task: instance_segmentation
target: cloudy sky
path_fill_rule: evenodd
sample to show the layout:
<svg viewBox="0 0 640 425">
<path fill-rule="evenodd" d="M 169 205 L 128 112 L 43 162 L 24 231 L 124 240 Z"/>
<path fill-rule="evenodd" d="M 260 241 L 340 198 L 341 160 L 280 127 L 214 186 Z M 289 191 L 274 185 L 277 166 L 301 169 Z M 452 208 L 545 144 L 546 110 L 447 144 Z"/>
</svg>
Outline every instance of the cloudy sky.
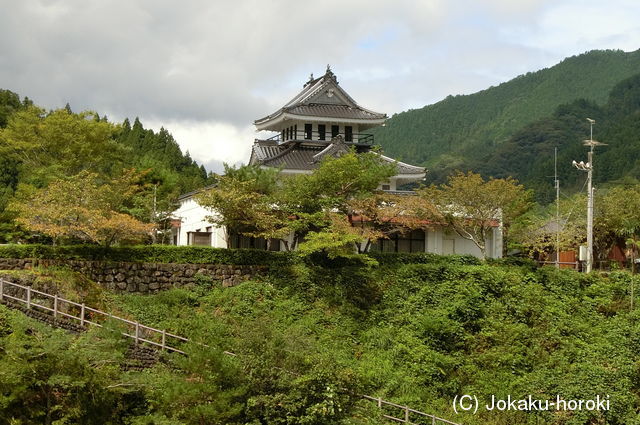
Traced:
<svg viewBox="0 0 640 425">
<path fill-rule="evenodd" d="M 316 2 L 293 0 L 184 0 L 180 1 L 150 0 L 0 0 L 0 87 L 29 97 L 45 108 L 63 107 L 67 101 L 75 111 L 90 109 L 109 116 L 112 122 L 139 116 L 145 126 L 158 129 L 164 125 L 190 154 L 210 170 L 219 171 L 221 162 L 245 162 L 256 134 L 252 122 L 278 109 L 301 89 L 311 72 L 319 77 L 330 63 L 340 83 L 361 105 L 390 115 L 436 102 L 450 94 L 470 94 L 527 72 L 554 65 L 566 57 L 594 49 L 619 49 L 630 52 L 640 48 L 640 2 L 636 0 L 414 0 L 374 1 L 327 0 Z"/>
</svg>

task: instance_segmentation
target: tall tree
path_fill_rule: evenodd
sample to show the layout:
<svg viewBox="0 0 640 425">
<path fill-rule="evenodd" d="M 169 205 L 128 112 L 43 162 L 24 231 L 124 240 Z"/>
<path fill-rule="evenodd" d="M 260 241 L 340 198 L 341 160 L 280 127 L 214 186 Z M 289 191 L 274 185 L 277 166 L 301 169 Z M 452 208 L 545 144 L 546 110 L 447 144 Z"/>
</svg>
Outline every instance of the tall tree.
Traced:
<svg viewBox="0 0 640 425">
<path fill-rule="evenodd" d="M 198 203 L 213 213 L 206 218 L 213 224 L 224 227 L 226 234 L 227 246 L 231 246 L 231 237 L 233 233 L 276 238 L 285 238 L 288 230 L 279 230 L 286 227 L 286 222 L 280 218 L 270 196 L 276 189 L 276 180 L 279 171 L 274 169 L 263 169 L 258 166 L 248 165 L 236 167 L 225 164 L 225 174 L 219 177 L 215 185 L 201 192 L 197 197 Z"/>
<path fill-rule="evenodd" d="M 56 240 L 66 238 L 102 244 L 108 246 L 116 242 L 131 240 L 142 240 L 149 235 L 152 225 L 144 223 L 127 214 L 118 211 L 135 190 L 130 184 L 129 175 L 101 184 L 98 175 L 84 171 L 70 178 L 54 180 L 47 187 L 40 189 L 25 185 L 20 186 L 15 200 L 9 205 L 9 209 L 17 214 L 17 222 L 32 231 L 47 235 Z"/>
<path fill-rule="evenodd" d="M 513 220 L 531 207 L 530 199 L 531 195 L 524 187 L 511 178 L 503 179 L 490 179 L 486 181 L 478 174 L 470 172 L 466 174 L 460 172 L 449 177 L 447 184 L 434 185 L 418 190 L 420 196 L 436 205 L 440 213 L 445 219 L 448 225 L 460 236 L 473 242 L 479 249 L 482 257 L 486 258 L 486 242 L 492 229 L 497 226 L 502 226 L 505 234 Z"/>
<path fill-rule="evenodd" d="M 107 174 L 117 169 L 126 149 L 112 139 L 116 129 L 111 123 L 91 119 L 95 114 L 88 112 L 73 114 L 62 108 L 48 113 L 39 108 L 32 106 L 16 112 L 10 117 L 7 128 L 0 130 L 0 154 L 21 163 L 22 181 L 44 186 L 51 179 L 74 175 L 84 170 Z"/>
</svg>

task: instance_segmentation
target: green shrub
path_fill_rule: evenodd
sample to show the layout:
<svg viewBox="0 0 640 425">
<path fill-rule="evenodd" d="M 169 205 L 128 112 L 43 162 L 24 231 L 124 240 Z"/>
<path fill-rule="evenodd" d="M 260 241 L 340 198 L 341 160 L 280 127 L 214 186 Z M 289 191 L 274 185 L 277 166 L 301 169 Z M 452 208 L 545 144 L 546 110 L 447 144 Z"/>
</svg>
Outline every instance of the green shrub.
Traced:
<svg viewBox="0 0 640 425">
<path fill-rule="evenodd" d="M 26 258 L 72 260 L 86 260 L 124 262 L 179 263 L 198 263 L 244 265 L 285 265 L 291 262 L 294 254 L 283 252 L 276 252 L 246 249 L 231 249 L 191 246 L 154 245 L 140 246 L 106 247 L 94 245 L 77 245 L 61 246 L 39 245 L 2 245 L 0 249 L 0 258 Z"/>
<path fill-rule="evenodd" d="M 442 255 L 431 253 L 401 253 L 379 252 L 371 252 L 366 255 L 378 261 L 380 265 L 422 264 L 441 264 L 474 265 L 478 265 L 483 264 L 481 260 L 471 255 Z"/>
</svg>

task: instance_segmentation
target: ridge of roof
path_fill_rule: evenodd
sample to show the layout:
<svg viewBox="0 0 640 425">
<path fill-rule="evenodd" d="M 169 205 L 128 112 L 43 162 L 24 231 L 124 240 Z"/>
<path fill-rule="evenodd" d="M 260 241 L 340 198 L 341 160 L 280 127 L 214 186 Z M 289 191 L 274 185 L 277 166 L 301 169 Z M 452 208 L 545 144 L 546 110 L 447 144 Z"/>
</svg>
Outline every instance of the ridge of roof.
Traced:
<svg viewBox="0 0 640 425">
<path fill-rule="evenodd" d="M 282 107 L 273 113 L 254 121 L 254 125 L 258 125 L 269 121 L 286 112 L 292 111 L 301 106 L 319 105 L 342 106 L 347 106 L 358 109 L 373 116 L 369 118 L 364 117 L 360 119 L 382 119 L 386 118 L 386 114 L 373 111 L 361 106 L 340 86 L 335 75 L 331 70 L 328 64 L 325 74 L 321 77 L 315 79 L 311 78 L 303 87 L 303 90 L 296 95 Z M 345 99 L 347 104 L 341 104 L 314 102 L 308 102 L 315 96 L 330 86 L 339 92 L 339 96 Z"/>
</svg>

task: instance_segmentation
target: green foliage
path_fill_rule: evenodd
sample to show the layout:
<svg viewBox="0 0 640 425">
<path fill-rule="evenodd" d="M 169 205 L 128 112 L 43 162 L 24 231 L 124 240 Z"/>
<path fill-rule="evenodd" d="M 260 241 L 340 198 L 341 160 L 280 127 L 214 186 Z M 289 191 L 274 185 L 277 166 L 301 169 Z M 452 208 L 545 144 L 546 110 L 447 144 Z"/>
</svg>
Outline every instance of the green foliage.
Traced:
<svg viewBox="0 0 640 425">
<path fill-rule="evenodd" d="M 62 109 L 46 113 L 42 109 L 32 106 L 15 112 L 10 118 L 6 128 L 0 131 L 0 152 L 21 164 L 21 181 L 41 187 L 53 179 L 73 175 L 85 170 L 107 174 L 120 163 L 120 158 L 126 156 L 126 151 L 112 139 L 117 127 L 109 123 L 91 119 L 95 114 L 88 112 L 74 114 Z"/>
<path fill-rule="evenodd" d="M 135 173 L 125 173 L 122 177 L 103 183 L 97 174 L 84 171 L 77 175 L 51 181 L 46 188 L 38 189 L 24 184 L 19 187 L 15 200 L 9 204 L 8 210 L 17 213 L 16 221 L 28 229 L 50 237 L 57 241 L 63 238 L 98 243 L 108 246 L 116 242 L 144 240 L 151 233 L 152 225 L 142 223 L 130 215 L 118 211 L 125 209 L 126 203 L 142 189 L 133 182 L 136 178 Z"/>
<path fill-rule="evenodd" d="M 129 262 L 184 263 L 200 263 L 250 265 L 272 265 L 285 264 L 293 259 L 295 254 L 247 249 L 227 249 L 193 246 L 171 246 L 167 245 L 107 247 L 92 245 L 75 245 L 61 246 L 39 245 L 18 245 L 14 244 L 0 246 L 0 258 L 33 258 Z"/>
<path fill-rule="evenodd" d="M 67 178 L 82 172 L 95 173 L 103 183 L 122 175 L 124 170 L 134 169 L 145 173 L 140 183 L 143 188 L 132 200 L 122 207 L 120 212 L 130 215 L 141 221 L 155 223 L 151 241 L 166 243 L 170 234 L 170 214 L 175 208 L 175 201 L 179 195 L 202 187 L 215 181 L 203 168 L 190 158 L 188 154 L 183 155 L 177 143 L 164 127 L 158 133 L 144 128 L 137 118 L 132 128 L 127 118 L 121 126 L 110 123 L 106 118 L 89 111 L 74 114 L 68 104 L 65 108 L 47 112 L 35 106 L 27 98 L 21 103 L 17 94 L 0 89 L 0 243 L 36 241 L 49 242 L 47 238 L 38 237 L 16 223 L 16 214 L 5 210 L 19 184 L 34 186 L 38 189 L 46 188 L 52 180 Z"/>
<path fill-rule="evenodd" d="M 15 93 L 8 90 L 0 89 L 0 128 L 4 128 L 7 124 L 10 116 L 17 110 L 21 109 L 25 106 L 20 100 L 19 95 Z"/>
<path fill-rule="evenodd" d="M 401 253 L 379 252 L 369 252 L 366 255 L 375 259 L 382 265 L 398 266 L 404 264 L 447 264 L 451 265 L 455 264 L 464 265 L 478 265 L 482 263 L 481 260 L 474 256 L 470 255 L 449 255 L 445 256 L 431 253 Z"/>
<path fill-rule="evenodd" d="M 20 313 L 7 310 L 4 306 L 0 306 L 0 316 L 4 331 L 0 337 L 0 360 L 4 366 L 0 370 L 0 424 L 33 423 L 49 424 L 58 423 L 92 424 L 99 423 L 111 424 L 122 423 L 122 418 L 133 414 L 140 399 L 138 391 L 127 386 L 114 386 L 122 376 L 118 363 L 123 358 L 124 346 L 119 338 L 114 338 L 112 333 L 96 330 L 77 337 L 60 330 L 54 330 L 25 317 Z"/>
<path fill-rule="evenodd" d="M 531 193 L 511 177 L 504 179 L 490 179 L 486 181 L 478 174 L 470 172 L 466 174 L 459 172 L 449 177 L 447 183 L 439 186 L 432 185 L 418 190 L 419 196 L 434 203 L 448 226 L 460 236 L 471 241 L 479 248 L 482 258 L 486 258 L 486 241 L 495 227 L 500 225 L 505 235 L 512 222 L 531 207 Z"/>
<path fill-rule="evenodd" d="M 300 241 L 300 250 L 304 255 L 324 250 L 333 256 L 352 252 L 356 243 L 363 239 L 363 235 L 351 225 L 351 217 L 354 213 L 352 204 L 354 200 L 371 197 L 380 183 L 396 173 L 396 166 L 380 160 L 379 156 L 376 152 L 357 153 L 353 150 L 339 157 L 325 156 L 317 169 L 312 174 L 304 174 L 286 179 L 275 200 L 288 215 L 296 217 L 293 227 L 294 233 L 294 247 Z M 343 216 L 350 217 L 346 221 Z"/>
<path fill-rule="evenodd" d="M 509 265 L 506 260 L 487 265 L 472 257 L 440 257 L 424 254 L 375 254 L 381 266 L 362 261 L 362 256 L 330 258 L 317 252 L 262 281 L 248 282 L 227 289 L 217 286 L 170 290 L 153 296 L 113 295 L 110 302 L 126 316 L 209 344 L 209 349 L 195 344 L 184 347 L 190 356 L 168 356 L 169 365 L 141 373 L 121 372 L 111 361 L 122 358 L 121 343 L 104 335 L 89 334 L 78 339 L 34 324 L 22 329 L 15 320 L 29 322 L 18 314 L 0 308 L 0 359 L 11 368 L 1 368 L 0 418 L 30 418 L 46 424 L 42 396 L 52 395 L 52 418 L 88 424 L 100 414 L 101 423 L 162 424 L 353 424 L 376 423 L 377 410 L 359 410 L 357 394 L 370 394 L 470 425 L 490 423 L 566 425 L 596 423 L 634 423 L 637 418 L 639 388 L 635 360 L 640 352 L 638 311 L 631 311 L 629 292 L 639 282 L 636 276 L 621 272 L 585 275 L 551 268 L 533 268 L 527 262 Z M 586 399 L 609 394 L 612 408 L 609 412 L 484 412 L 455 415 L 450 407 L 454 395 L 475 394 L 483 402 L 492 395 L 522 397 L 532 394 L 541 399 Z M 37 372 L 35 376 L 26 374 L 26 364 Z M 224 355 L 223 350 L 233 351 L 237 356 Z"/>
<path fill-rule="evenodd" d="M 279 170 L 273 169 L 265 169 L 256 165 L 247 165 L 236 168 L 225 165 L 225 175 L 219 177 L 215 186 L 204 190 L 196 196 L 197 203 L 211 211 L 212 215 L 207 217 L 208 222 L 224 228 L 227 234 L 227 245 L 231 248 L 231 234 L 236 233 L 268 239 L 286 239 L 291 231 L 289 224 L 291 221 L 286 212 L 278 208 L 274 194 Z"/>
</svg>

